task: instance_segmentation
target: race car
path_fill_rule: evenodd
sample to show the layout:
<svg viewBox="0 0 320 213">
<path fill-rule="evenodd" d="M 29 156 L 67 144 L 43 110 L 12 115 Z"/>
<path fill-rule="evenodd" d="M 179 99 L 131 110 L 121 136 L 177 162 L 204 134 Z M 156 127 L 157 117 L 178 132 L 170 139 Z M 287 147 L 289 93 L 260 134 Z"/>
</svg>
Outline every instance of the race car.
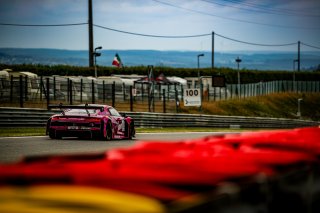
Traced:
<svg viewBox="0 0 320 213">
<path fill-rule="evenodd" d="M 98 138 L 106 140 L 119 139 L 132 139 L 135 135 L 135 130 L 134 121 L 132 118 L 125 115 L 121 115 L 117 110 L 110 106 L 106 105 L 91 104 L 77 105 L 64 105 L 61 104 L 57 105 L 49 105 L 49 109 L 58 108 L 62 110 L 62 114 L 57 114 L 50 117 L 47 122 L 47 134 L 52 139 L 60 139 L 63 137 L 95 138 Z"/>
</svg>

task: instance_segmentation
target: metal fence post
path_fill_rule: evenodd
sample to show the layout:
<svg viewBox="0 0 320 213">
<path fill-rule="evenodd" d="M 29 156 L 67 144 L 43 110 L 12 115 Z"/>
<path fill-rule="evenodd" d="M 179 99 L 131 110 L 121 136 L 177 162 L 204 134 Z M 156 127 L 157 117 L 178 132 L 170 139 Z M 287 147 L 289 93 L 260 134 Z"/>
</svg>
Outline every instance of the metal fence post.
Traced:
<svg viewBox="0 0 320 213">
<path fill-rule="evenodd" d="M 210 87 L 208 83 L 207 85 L 207 92 L 208 98 L 207 96 L 207 101 L 210 101 Z"/>
<path fill-rule="evenodd" d="M 22 75 L 20 75 L 19 78 L 19 86 L 20 100 L 20 107 L 23 108 L 24 107 L 23 104 L 23 84 Z"/>
<path fill-rule="evenodd" d="M 10 103 L 12 103 L 13 99 L 13 77 L 11 74 L 10 79 Z"/>
<path fill-rule="evenodd" d="M 161 84 L 158 84 L 159 98 L 160 101 L 161 99 Z"/>
<path fill-rule="evenodd" d="M 103 79 L 103 103 L 105 103 L 105 81 Z"/>
<path fill-rule="evenodd" d="M 67 101 L 70 102 L 70 80 L 71 79 L 67 78 Z"/>
<path fill-rule="evenodd" d="M 150 89 L 150 84 L 148 84 L 148 109 L 150 113 L 151 111 L 151 102 Z"/>
<path fill-rule="evenodd" d="M 164 89 L 162 90 L 163 92 L 162 96 L 163 100 L 163 113 L 166 113 L 166 95 L 165 94 L 166 90 Z"/>
<path fill-rule="evenodd" d="M 25 90 L 24 92 L 25 100 L 26 102 L 28 99 L 28 76 L 25 76 L 24 86 Z"/>
<path fill-rule="evenodd" d="M 125 84 L 125 83 L 122 84 L 123 92 L 123 98 L 124 102 L 126 99 L 125 95 L 126 97 Z"/>
<path fill-rule="evenodd" d="M 47 108 L 49 111 L 50 97 L 50 92 L 49 91 L 50 87 L 49 82 L 49 78 L 46 78 L 46 88 L 47 96 L 46 94 L 47 98 Z"/>
<path fill-rule="evenodd" d="M 112 107 L 115 107 L 115 80 L 112 85 Z"/>
<path fill-rule="evenodd" d="M 80 101 L 82 104 L 83 98 L 83 80 L 81 77 L 80 84 Z"/>
<path fill-rule="evenodd" d="M 92 93 L 92 104 L 95 104 L 95 86 L 94 88 L 95 84 L 94 86 L 94 80 L 92 80 L 91 85 L 92 89 L 91 87 Z"/>
<path fill-rule="evenodd" d="M 40 80 L 40 101 L 42 101 L 43 85 L 43 78 L 41 75 Z"/>
<path fill-rule="evenodd" d="M 70 92 L 69 96 L 70 100 L 69 98 L 70 102 L 70 105 L 74 104 L 73 103 L 73 98 L 72 85 L 72 80 L 69 80 L 69 92 Z"/>
<path fill-rule="evenodd" d="M 176 113 L 178 113 L 179 109 L 180 102 L 179 101 L 178 96 L 178 92 L 176 86 L 176 84 L 174 84 L 175 86 L 175 100 L 176 104 L 175 102 L 176 108 Z M 202 92 L 202 89 L 199 91 Z M 201 99 L 202 101 L 202 98 Z"/>
<path fill-rule="evenodd" d="M 56 100 L 56 79 L 54 75 L 53 80 L 53 99 Z"/>
<path fill-rule="evenodd" d="M 133 87 L 131 85 L 130 88 L 130 110 L 132 113 L 133 109 L 133 93 L 132 95 L 133 91 Z"/>
</svg>

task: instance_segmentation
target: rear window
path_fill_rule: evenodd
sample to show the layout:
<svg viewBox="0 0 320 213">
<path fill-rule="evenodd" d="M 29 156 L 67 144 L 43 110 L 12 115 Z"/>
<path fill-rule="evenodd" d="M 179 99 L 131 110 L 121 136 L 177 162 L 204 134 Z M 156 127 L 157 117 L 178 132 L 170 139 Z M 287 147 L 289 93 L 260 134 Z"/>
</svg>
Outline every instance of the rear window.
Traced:
<svg viewBox="0 0 320 213">
<path fill-rule="evenodd" d="M 66 116 L 67 115 L 82 114 L 88 114 L 88 112 L 91 114 L 95 114 L 101 111 L 98 109 L 87 109 L 89 110 L 81 109 L 69 109 L 65 111 Z"/>
</svg>

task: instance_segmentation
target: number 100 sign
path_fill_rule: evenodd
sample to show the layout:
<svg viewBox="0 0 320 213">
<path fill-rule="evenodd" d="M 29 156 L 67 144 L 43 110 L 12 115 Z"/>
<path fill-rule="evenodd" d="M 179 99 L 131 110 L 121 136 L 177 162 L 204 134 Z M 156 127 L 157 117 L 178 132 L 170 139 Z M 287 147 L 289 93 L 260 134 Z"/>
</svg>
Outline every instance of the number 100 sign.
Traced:
<svg viewBox="0 0 320 213">
<path fill-rule="evenodd" d="M 200 89 L 185 89 L 184 92 L 184 106 L 201 106 L 201 102 Z"/>
</svg>

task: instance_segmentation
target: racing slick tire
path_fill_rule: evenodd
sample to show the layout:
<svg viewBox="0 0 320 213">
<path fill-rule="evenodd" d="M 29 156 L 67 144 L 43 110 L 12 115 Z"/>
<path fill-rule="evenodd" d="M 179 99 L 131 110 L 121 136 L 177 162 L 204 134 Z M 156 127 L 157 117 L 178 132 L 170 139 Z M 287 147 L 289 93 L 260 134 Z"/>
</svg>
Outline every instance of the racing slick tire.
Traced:
<svg viewBox="0 0 320 213">
<path fill-rule="evenodd" d="M 49 137 L 52 139 L 61 139 L 62 138 L 58 133 L 57 135 L 54 131 L 50 130 L 49 131 Z"/>
<path fill-rule="evenodd" d="M 108 122 L 106 126 L 106 136 L 104 136 L 104 131 L 101 131 L 101 135 L 103 139 L 104 140 L 108 141 L 112 140 L 112 128 L 110 123 Z"/>
<path fill-rule="evenodd" d="M 134 122 L 131 122 L 130 126 L 129 124 L 126 125 L 130 127 L 130 129 L 128 135 L 128 139 L 131 139 L 129 140 L 133 139 L 134 136 L 135 138 L 135 129 Z"/>
</svg>

